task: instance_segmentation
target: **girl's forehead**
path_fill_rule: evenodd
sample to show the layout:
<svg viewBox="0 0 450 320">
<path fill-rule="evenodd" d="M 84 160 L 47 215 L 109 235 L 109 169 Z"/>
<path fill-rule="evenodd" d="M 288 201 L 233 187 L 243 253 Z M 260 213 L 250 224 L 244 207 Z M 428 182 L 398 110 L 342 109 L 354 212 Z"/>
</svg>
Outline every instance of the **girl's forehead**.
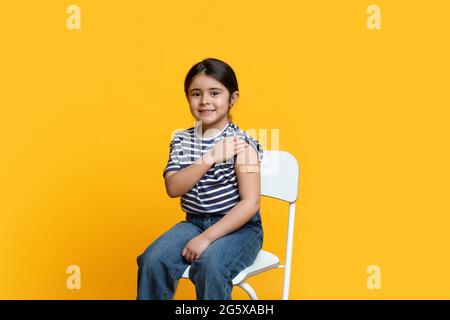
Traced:
<svg viewBox="0 0 450 320">
<path fill-rule="evenodd" d="M 206 90 L 212 88 L 225 88 L 221 83 L 212 77 L 202 73 L 194 77 L 189 87 L 191 90 L 194 89 L 204 89 Z"/>
</svg>

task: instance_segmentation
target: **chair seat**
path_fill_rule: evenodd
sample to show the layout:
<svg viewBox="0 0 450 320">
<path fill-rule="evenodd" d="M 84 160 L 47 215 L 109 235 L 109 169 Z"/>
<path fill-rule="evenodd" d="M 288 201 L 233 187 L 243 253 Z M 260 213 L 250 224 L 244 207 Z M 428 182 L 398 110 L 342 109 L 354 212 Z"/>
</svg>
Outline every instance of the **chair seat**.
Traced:
<svg viewBox="0 0 450 320">
<path fill-rule="evenodd" d="M 239 284 L 244 281 L 251 276 L 255 275 L 273 268 L 277 268 L 279 265 L 279 258 L 275 255 L 267 251 L 261 250 L 258 254 L 253 264 L 241 271 L 233 280 L 233 285 Z M 189 275 L 190 266 L 189 265 L 181 277 L 188 279 Z"/>
</svg>

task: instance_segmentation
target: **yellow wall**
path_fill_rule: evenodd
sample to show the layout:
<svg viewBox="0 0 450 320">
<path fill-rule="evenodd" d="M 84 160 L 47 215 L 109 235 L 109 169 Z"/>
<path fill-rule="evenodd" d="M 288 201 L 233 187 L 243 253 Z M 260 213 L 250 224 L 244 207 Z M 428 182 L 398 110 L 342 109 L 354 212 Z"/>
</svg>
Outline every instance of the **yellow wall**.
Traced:
<svg viewBox="0 0 450 320">
<path fill-rule="evenodd" d="M 209 56 L 230 62 L 238 76 L 242 96 L 232 114 L 236 123 L 245 129 L 280 129 L 280 149 L 294 153 L 301 166 L 300 198 L 297 214 L 291 289 L 291 299 L 335 299 L 450 298 L 448 212 L 449 151 L 449 81 L 448 13 L 450 8 L 448 1 L 200 1 L 5 1 L 0 12 L 0 253 L 0 299 L 134 299 L 136 294 L 136 257 L 159 235 L 184 217 L 177 199 L 170 199 L 165 193 L 162 171 L 166 163 L 172 130 L 193 126 L 183 91 L 184 76 L 193 63 Z M 287 205 L 263 198 L 261 211 L 266 235 L 264 248 L 284 255 L 284 240 Z M 274 270 L 249 281 L 262 300 L 281 298 L 282 270 Z M 366 9 L 373 3 L 381 8 L 381 30 L 368 30 Z M 70 30 L 66 25 L 68 5 L 77 4 L 81 10 L 81 30 Z M 68 265 L 81 267 L 81 290 L 69 290 L 66 285 Z M 381 271 L 381 288 L 371 290 L 366 286 L 369 265 L 378 265 Z M 182 280 L 176 298 L 195 299 L 195 291 L 189 280 Z M 237 287 L 232 294 L 236 300 L 247 296 Z"/>
</svg>

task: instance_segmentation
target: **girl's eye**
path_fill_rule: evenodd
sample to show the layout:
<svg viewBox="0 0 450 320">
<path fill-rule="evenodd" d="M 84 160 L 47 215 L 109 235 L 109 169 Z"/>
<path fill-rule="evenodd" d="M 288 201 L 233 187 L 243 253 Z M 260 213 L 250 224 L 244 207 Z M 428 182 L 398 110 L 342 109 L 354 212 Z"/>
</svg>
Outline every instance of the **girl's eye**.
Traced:
<svg viewBox="0 0 450 320">
<path fill-rule="evenodd" d="M 211 94 L 212 96 L 216 96 L 217 95 L 221 93 L 218 91 L 212 91 Z M 197 92 L 195 92 L 191 94 L 193 95 L 191 96 L 198 96 L 201 94 Z"/>
</svg>

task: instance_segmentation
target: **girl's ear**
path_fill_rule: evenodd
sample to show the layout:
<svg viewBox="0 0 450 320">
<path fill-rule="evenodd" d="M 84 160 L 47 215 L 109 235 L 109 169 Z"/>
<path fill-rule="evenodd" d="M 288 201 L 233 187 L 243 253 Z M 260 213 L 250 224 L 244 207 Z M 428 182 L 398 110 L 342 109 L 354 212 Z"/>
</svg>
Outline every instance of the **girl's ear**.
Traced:
<svg viewBox="0 0 450 320">
<path fill-rule="evenodd" d="M 239 93 L 240 92 L 236 91 L 231 95 L 230 107 L 231 107 L 238 101 L 239 97 Z"/>
</svg>

